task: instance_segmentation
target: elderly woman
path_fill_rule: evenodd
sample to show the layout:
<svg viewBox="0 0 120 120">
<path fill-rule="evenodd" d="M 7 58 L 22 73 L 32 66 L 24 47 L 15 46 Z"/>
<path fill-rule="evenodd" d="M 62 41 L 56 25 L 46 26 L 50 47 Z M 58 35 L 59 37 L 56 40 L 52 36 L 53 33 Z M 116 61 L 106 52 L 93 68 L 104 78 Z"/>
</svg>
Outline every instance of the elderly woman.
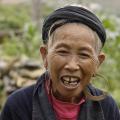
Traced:
<svg viewBox="0 0 120 120">
<path fill-rule="evenodd" d="M 85 8 L 76 6 L 66 6 L 55 11 L 46 18 L 43 25 L 42 34 L 44 45 L 40 49 L 46 71 L 38 80 L 36 84 L 19 90 L 15 92 L 9 96 L 1 114 L 1 120 L 120 120 L 120 116 L 118 108 L 115 102 L 112 97 L 106 94 L 100 90 L 93 87 L 90 83 L 93 76 L 95 76 L 99 67 L 105 58 L 104 54 L 101 50 L 104 45 L 106 38 L 106 34 L 101 22 L 95 14 Z"/>
</svg>

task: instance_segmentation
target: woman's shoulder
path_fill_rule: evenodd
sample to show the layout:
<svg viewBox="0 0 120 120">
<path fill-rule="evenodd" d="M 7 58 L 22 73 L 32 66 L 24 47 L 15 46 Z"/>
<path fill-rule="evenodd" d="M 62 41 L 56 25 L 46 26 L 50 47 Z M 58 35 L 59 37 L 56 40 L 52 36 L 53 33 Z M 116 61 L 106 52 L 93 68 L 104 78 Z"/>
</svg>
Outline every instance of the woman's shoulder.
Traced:
<svg viewBox="0 0 120 120">
<path fill-rule="evenodd" d="M 100 89 L 96 88 L 92 86 L 89 86 L 90 91 L 93 95 L 98 96 L 105 94 L 105 98 L 101 100 L 100 101 L 101 104 L 103 104 L 103 106 L 108 105 L 112 106 L 110 107 L 115 107 L 113 106 L 117 104 L 116 103 L 115 100 L 109 92 L 106 92 Z"/>
<path fill-rule="evenodd" d="M 97 102 L 99 102 L 101 107 L 103 111 L 104 117 L 105 115 L 105 120 L 120 120 L 120 114 L 118 106 L 115 100 L 110 93 L 107 93 L 105 98 L 99 101 Z M 92 94 L 96 96 L 97 96 L 101 95 L 105 92 L 101 90 L 90 85 L 89 87 Z"/>
<path fill-rule="evenodd" d="M 23 99 L 22 100 L 27 98 L 27 99 L 32 97 L 34 88 L 35 85 L 33 85 L 23 88 L 21 88 L 15 91 L 11 94 L 8 96 L 7 101 L 13 102 L 12 101 Z"/>
<path fill-rule="evenodd" d="M 107 93 L 106 97 L 102 100 L 99 101 L 100 104 L 103 111 L 104 117 L 105 115 L 105 120 L 109 120 L 107 119 L 112 120 L 120 120 L 120 112 L 117 104 L 115 100 L 110 93 Z M 101 90 L 96 88 L 94 89 L 96 93 L 96 95 L 100 95 L 104 92 Z"/>
<path fill-rule="evenodd" d="M 19 89 L 14 92 L 8 96 L 8 97 L 4 106 L 2 110 L 1 115 L 0 117 L 4 120 L 4 119 L 7 120 L 13 120 L 12 118 L 18 119 L 19 118 L 23 119 L 21 118 L 23 118 L 27 120 L 30 120 L 32 116 L 32 99 L 34 87 L 36 85 L 31 85 L 31 86 L 24 88 Z"/>
</svg>

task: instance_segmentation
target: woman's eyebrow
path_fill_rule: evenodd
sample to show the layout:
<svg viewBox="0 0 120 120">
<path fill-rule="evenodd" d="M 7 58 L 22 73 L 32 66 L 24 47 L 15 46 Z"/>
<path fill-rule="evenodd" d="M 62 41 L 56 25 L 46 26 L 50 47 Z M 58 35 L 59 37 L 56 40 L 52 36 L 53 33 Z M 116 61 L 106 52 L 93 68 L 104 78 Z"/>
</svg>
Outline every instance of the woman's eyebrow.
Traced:
<svg viewBox="0 0 120 120">
<path fill-rule="evenodd" d="M 57 48 L 65 48 L 70 49 L 70 48 L 67 44 L 63 43 L 59 43 L 61 44 L 58 44 L 54 47 Z"/>
<path fill-rule="evenodd" d="M 70 46 L 65 43 L 59 43 L 61 44 L 57 44 L 55 47 L 56 49 L 60 48 L 64 48 L 69 49 L 72 47 Z M 79 46 L 81 47 L 77 50 L 80 51 L 86 51 L 91 53 L 92 51 L 91 47 L 89 46 Z"/>
<path fill-rule="evenodd" d="M 81 47 L 80 46 L 79 51 L 85 51 L 92 52 L 92 51 L 91 47 L 87 46 L 83 47 L 85 46 Z"/>
</svg>

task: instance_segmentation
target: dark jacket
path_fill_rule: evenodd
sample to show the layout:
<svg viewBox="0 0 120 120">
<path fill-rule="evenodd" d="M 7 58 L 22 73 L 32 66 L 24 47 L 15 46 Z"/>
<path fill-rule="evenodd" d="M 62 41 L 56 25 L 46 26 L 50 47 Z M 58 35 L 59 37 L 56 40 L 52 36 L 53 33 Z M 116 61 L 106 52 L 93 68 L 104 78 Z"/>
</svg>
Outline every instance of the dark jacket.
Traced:
<svg viewBox="0 0 120 120">
<path fill-rule="evenodd" d="M 50 103 L 48 99 L 48 97 L 45 90 L 44 85 L 46 78 L 46 74 L 43 74 L 39 79 L 36 85 L 33 85 L 29 87 L 18 90 L 9 96 L 3 109 L 0 116 L 0 120 L 56 120 L 55 114 L 51 104 Z M 120 114 L 117 106 L 115 102 L 111 96 L 107 96 L 105 99 L 98 102 L 87 100 L 86 101 L 81 107 L 80 114 L 79 112 L 78 120 L 120 120 Z M 100 95 L 101 93 L 101 91 L 90 86 L 89 89 L 92 95 Z"/>
</svg>

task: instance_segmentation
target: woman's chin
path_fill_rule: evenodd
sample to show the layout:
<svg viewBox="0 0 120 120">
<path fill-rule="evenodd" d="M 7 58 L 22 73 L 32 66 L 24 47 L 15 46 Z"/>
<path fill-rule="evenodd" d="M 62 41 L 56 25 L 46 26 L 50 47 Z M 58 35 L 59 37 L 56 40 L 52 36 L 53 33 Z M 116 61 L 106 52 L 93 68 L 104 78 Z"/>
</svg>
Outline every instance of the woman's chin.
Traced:
<svg viewBox="0 0 120 120">
<path fill-rule="evenodd" d="M 74 101 L 72 100 L 77 101 L 79 96 L 80 96 L 80 91 L 78 94 L 75 90 L 74 92 L 64 90 L 62 91 L 56 90 L 53 94 L 55 98 L 64 102 L 72 102 Z"/>
</svg>

